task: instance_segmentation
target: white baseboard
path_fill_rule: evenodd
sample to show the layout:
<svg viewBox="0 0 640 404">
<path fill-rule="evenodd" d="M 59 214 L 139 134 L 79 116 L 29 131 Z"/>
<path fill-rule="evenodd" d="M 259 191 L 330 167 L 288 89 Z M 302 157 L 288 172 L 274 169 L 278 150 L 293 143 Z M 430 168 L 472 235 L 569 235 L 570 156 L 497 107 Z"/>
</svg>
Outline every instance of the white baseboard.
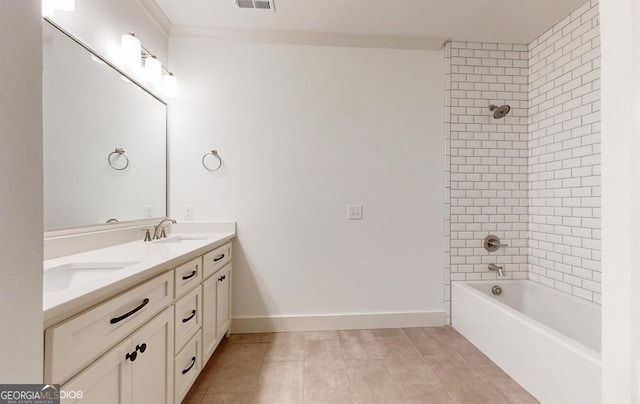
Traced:
<svg viewBox="0 0 640 404">
<path fill-rule="evenodd" d="M 409 312 L 387 313 L 328 315 L 294 316 L 262 317 L 236 317 L 232 318 L 231 334 L 275 332 L 312 331 L 362 329 L 393 328 L 445 326 L 445 311 L 431 311 L 429 312 Z"/>
</svg>

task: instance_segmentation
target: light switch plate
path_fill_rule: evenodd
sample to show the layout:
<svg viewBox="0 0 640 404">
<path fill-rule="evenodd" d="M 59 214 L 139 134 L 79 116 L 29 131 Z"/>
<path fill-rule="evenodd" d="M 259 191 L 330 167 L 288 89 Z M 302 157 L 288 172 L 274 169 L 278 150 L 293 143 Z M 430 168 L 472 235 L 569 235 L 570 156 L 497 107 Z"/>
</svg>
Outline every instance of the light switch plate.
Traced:
<svg viewBox="0 0 640 404">
<path fill-rule="evenodd" d="M 184 208 L 184 220 L 193 220 L 193 207 L 189 205 L 185 205 Z"/>
<path fill-rule="evenodd" d="M 348 220 L 362 220 L 363 216 L 362 215 L 362 205 L 348 205 Z"/>
</svg>

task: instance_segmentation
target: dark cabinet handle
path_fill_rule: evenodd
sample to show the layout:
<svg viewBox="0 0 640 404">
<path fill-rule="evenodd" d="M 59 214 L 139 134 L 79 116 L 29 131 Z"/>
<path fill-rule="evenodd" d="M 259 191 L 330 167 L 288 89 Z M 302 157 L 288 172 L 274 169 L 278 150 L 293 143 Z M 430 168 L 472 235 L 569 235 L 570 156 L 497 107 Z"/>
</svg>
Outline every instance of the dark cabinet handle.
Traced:
<svg viewBox="0 0 640 404">
<path fill-rule="evenodd" d="M 138 351 L 143 354 L 145 351 L 147 346 L 145 342 L 140 345 L 136 345 L 136 347 L 134 351 L 126 354 L 125 359 L 130 361 L 133 362 L 137 359 Z"/>
<path fill-rule="evenodd" d="M 223 253 L 216 257 L 214 257 L 213 261 L 216 262 L 224 258 L 225 256 L 225 254 Z"/>
<path fill-rule="evenodd" d="M 121 316 L 113 318 L 110 321 L 111 324 L 115 324 L 129 317 L 137 312 L 143 308 L 148 304 L 150 300 L 146 297 L 140 305 L 129 312 Z"/>
<path fill-rule="evenodd" d="M 196 362 L 196 356 L 192 357 L 192 362 L 189 367 L 181 371 L 183 375 L 187 373 L 192 369 Z"/>
<path fill-rule="evenodd" d="M 193 278 L 197 273 L 197 267 L 196 265 L 196 270 L 193 270 L 189 275 L 185 276 L 182 277 L 182 280 L 187 280 Z"/>
<path fill-rule="evenodd" d="M 185 323 L 189 321 L 193 318 L 194 318 L 196 314 L 196 310 L 194 310 L 196 309 L 192 310 L 192 314 L 189 317 L 182 319 L 182 322 Z"/>
<path fill-rule="evenodd" d="M 128 353 L 126 354 L 125 358 L 130 361 L 133 362 L 136 360 L 137 356 L 137 352 L 136 351 L 132 351 L 134 352 Z"/>
<path fill-rule="evenodd" d="M 221 282 L 225 280 L 226 279 L 226 275 L 223 275 L 219 277 L 218 280 L 219 281 Z"/>
</svg>

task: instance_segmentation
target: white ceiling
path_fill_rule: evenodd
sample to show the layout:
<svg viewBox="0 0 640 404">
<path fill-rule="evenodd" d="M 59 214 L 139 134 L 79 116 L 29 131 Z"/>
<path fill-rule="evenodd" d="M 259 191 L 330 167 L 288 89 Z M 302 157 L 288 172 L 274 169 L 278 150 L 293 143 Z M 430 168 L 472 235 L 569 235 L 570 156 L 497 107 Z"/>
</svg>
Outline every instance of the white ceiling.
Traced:
<svg viewBox="0 0 640 404">
<path fill-rule="evenodd" d="M 154 0 L 172 24 L 172 35 L 196 35 L 230 37 L 274 41 L 346 45 L 350 42 L 383 47 L 438 48 L 446 40 L 527 44 L 583 4 L 586 0 L 275 0 L 276 11 L 244 9 L 237 8 L 234 0 Z"/>
</svg>

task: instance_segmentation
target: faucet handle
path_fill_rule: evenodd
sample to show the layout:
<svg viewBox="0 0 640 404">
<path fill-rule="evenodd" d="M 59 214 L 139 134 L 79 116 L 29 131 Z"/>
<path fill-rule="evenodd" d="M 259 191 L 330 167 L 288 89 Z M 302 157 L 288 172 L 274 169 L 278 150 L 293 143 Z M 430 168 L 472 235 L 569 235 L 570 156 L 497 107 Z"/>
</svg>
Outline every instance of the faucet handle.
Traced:
<svg viewBox="0 0 640 404">
<path fill-rule="evenodd" d="M 488 235 L 483 241 L 483 245 L 485 249 L 489 252 L 493 252 L 497 251 L 500 247 L 508 247 L 508 245 L 506 244 L 501 244 L 500 240 L 497 236 L 493 235 Z"/>
<path fill-rule="evenodd" d="M 145 242 L 151 241 L 152 240 L 150 232 L 150 228 L 144 228 L 140 230 L 143 232 L 145 232 L 144 241 Z"/>
<path fill-rule="evenodd" d="M 166 233 L 165 229 L 166 231 L 165 227 L 162 227 L 160 235 L 159 239 L 160 238 L 165 238 L 167 237 Z"/>
</svg>

